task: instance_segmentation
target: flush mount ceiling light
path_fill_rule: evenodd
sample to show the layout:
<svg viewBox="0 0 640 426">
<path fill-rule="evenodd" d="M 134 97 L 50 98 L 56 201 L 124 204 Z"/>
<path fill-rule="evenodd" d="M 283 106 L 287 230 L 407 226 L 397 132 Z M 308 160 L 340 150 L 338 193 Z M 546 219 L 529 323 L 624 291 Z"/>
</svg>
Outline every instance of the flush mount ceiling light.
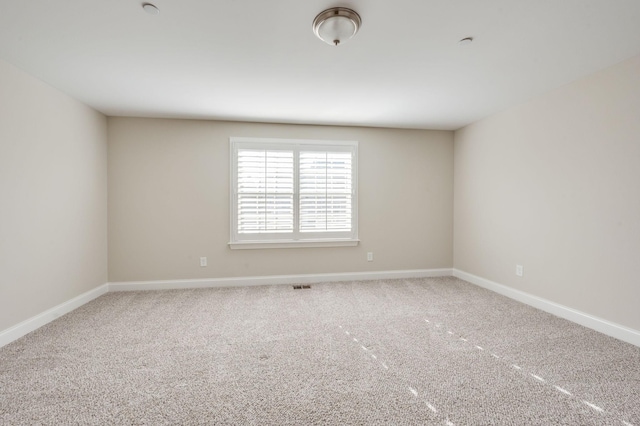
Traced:
<svg viewBox="0 0 640 426">
<path fill-rule="evenodd" d="M 152 15 L 158 15 L 159 13 L 159 9 L 154 5 L 150 3 L 143 3 L 142 8 L 148 13 Z"/>
<path fill-rule="evenodd" d="M 354 11 L 348 8 L 336 7 L 321 12 L 313 21 L 313 30 L 317 37 L 326 43 L 337 46 L 345 42 L 354 36 L 358 31 L 361 25 L 361 17 Z"/>
</svg>

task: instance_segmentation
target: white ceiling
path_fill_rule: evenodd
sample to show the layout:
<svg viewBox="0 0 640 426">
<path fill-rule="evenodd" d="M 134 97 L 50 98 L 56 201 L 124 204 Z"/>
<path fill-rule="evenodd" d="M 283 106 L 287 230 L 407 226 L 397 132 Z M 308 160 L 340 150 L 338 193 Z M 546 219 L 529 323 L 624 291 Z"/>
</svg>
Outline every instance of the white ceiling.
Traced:
<svg viewBox="0 0 640 426">
<path fill-rule="evenodd" d="M 640 53 L 640 0 L 346 0 L 339 2 L 323 0 L 150 0 L 162 11 L 156 16 L 147 14 L 136 0 L 0 0 L 0 58 L 108 115 L 216 119 L 292 123 L 352 125 L 436 129 L 455 129 Z M 352 41 L 335 48 L 314 37 L 310 23 L 319 12 L 334 5 L 354 8 L 363 18 L 362 30 Z M 458 46 L 458 40 L 468 36 L 475 37 L 472 45 Z"/>
</svg>

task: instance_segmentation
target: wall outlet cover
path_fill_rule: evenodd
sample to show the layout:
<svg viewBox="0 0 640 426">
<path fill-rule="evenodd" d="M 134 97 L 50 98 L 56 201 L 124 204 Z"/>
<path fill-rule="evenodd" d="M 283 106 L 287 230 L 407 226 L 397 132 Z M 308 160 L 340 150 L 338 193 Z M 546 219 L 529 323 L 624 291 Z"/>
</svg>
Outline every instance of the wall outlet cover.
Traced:
<svg viewBox="0 0 640 426">
<path fill-rule="evenodd" d="M 521 265 L 516 265 L 516 275 L 520 277 L 524 276 L 523 275 L 523 266 Z"/>
</svg>

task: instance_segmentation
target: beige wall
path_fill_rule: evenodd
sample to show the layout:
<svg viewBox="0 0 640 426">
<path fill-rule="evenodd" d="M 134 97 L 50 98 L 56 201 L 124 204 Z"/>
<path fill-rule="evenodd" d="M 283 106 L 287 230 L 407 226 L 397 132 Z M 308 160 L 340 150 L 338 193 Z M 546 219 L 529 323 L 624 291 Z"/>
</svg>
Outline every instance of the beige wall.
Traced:
<svg viewBox="0 0 640 426">
<path fill-rule="evenodd" d="M 640 324 L 640 56 L 455 132 L 455 207 L 454 266 L 458 269 L 638 330 Z M 515 264 L 524 265 L 524 278 L 515 277 Z"/>
<path fill-rule="evenodd" d="M 452 267 L 453 159 L 453 132 L 219 122 L 186 120 L 109 118 L 109 278 L 110 282 L 207 278 L 441 268 Z M 357 247 L 248 250 L 230 250 L 227 244 L 229 239 L 229 136 L 359 140 L 359 236 L 362 243 Z M 200 256 L 208 257 L 209 267 L 200 268 Z M 366 252 L 374 252 L 374 262 L 366 262 Z"/>
<path fill-rule="evenodd" d="M 4 330 L 20 322 L 105 283 L 107 278 L 107 168 L 106 117 L 0 60 L 0 330 Z"/>
</svg>

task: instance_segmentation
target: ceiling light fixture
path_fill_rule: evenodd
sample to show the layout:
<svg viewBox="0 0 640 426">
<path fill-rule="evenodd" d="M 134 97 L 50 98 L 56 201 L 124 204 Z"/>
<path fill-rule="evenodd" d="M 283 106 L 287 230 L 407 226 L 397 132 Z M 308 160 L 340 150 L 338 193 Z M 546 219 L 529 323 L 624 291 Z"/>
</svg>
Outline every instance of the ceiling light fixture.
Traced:
<svg viewBox="0 0 640 426">
<path fill-rule="evenodd" d="M 159 9 L 154 5 L 150 3 L 144 3 L 143 2 L 142 7 L 148 14 L 154 15 L 158 15 L 159 13 Z"/>
<path fill-rule="evenodd" d="M 361 18 L 356 12 L 350 9 L 341 7 L 335 7 L 324 11 L 317 15 L 313 22 L 313 30 L 317 37 L 326 43 L 337 46 L 345 42 L 354 36 L 358 31 L 361 25 Z"/>
</svg>

